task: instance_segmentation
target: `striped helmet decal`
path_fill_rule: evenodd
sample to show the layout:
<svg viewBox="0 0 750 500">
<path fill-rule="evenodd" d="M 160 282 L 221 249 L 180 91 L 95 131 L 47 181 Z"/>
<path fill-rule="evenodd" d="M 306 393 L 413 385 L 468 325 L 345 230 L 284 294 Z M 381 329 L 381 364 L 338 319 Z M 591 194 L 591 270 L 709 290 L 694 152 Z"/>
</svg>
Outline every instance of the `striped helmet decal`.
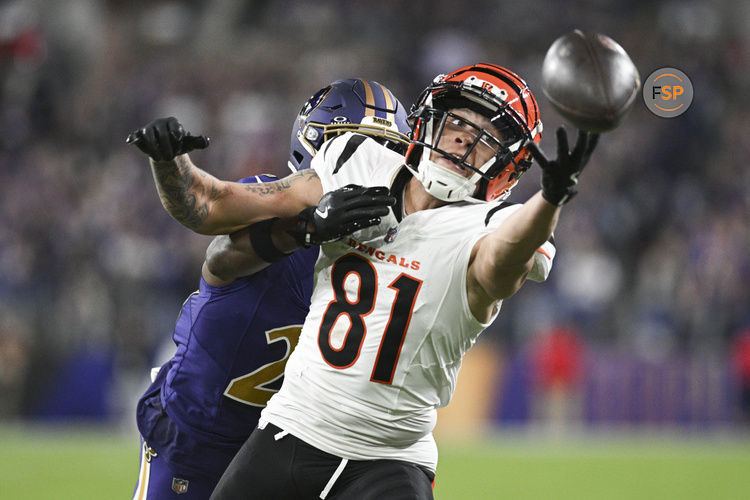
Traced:
<svg viewBox="0 0 750 500">
<path fill-rule="evenodd" d="M 392 96 L 389 90 L 385 88 L 382 84 L 378 83 L 378 85 L 383 93 L 385 101 L 385 109 L 390 110 L 394 110 L 394 108 Z M 391 121 L 395 121 L 394 113 L 387 113 L 386 118 Z"/>
<path fill-rule="evenodd" d="M 394 105 L 395 99 L 389 90 L 381 84 L 377 82 L 370 82 L 366 80 L 360 79 L 360 81 L 363 85 L 365 93 L 365 103 L 366 105 L 365 116 L 378 116 L 389 120 L 395 123 L 395 107 Z"/>
</svg>

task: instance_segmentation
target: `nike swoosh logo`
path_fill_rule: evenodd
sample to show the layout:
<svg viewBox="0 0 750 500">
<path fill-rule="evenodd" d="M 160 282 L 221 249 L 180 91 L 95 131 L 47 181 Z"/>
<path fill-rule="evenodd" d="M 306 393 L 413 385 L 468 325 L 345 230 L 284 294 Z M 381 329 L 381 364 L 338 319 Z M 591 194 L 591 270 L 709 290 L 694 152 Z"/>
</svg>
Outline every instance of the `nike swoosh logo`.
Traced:
<svg viewBox="0 0 750 500">
<path fill-rule="evenodd" d="M 325 207 L 325 210 L 323 211 L 318 207 L 315 212 L 320 217 L 324 219 L 326 219 L 328 215 L 328 211 L 329 207 Z"/>
</svg>

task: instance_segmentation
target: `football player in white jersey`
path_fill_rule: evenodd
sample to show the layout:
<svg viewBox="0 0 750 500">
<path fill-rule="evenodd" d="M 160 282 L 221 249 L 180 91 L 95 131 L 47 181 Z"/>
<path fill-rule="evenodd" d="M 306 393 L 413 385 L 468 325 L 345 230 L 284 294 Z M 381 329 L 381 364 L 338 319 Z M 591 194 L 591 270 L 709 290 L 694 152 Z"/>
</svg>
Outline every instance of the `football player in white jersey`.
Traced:
<svg viewBox="0 0 750 500">
<path fill-rule="evenodd" d="M 309 212 L 312 219 L 329 217 L 321 195 L 346 185 L 387 186 L 397 201 L 391 212 L 378 224 L 320 246 L 311 307 L 298 344 L 287 365 L 284 384 L 262 413 L 260 424 L 226 471 L 211 498 L 432 498 L 431 484 L 437 463 L 437 449 L 432 436 L 437 408 L 449 403 L 463 355 L 498 314 L 503 300 L 514 294 L 527 279 L 543 281 L 549 273 L 555 250 L 551 237 L 563 205 L 574 195 L 578 178 L 595 146 L 598 137 L 581 131 L 571 152 L 564 129 L 557 130 L 558 158 L 550 162 L 537 146 L 542 130 L 537 104 L 525 82 L 511 71 L 493 64 L 476 64 L 437 77 L 412 107 L 413 132 L 406 158 L 359 134 L 344 134 L 327 142 L 312 162 L 312 168 L 263 187 L 222 182 L 194 166 L 187 155 L 192 140 L 178 128 L 159 136 L 173 155 L 150 161 L 163 205 L 181 223 L 200 233 L 225 233 L 271 217 L 293 217 L 305 207 L 319 207 Z M 521 205 L 502 202 L 534 157 L 542 169 L 542 189 Z M 303 246 L 311 241 L 305 226 L 289 233 Z"/>
</svg>

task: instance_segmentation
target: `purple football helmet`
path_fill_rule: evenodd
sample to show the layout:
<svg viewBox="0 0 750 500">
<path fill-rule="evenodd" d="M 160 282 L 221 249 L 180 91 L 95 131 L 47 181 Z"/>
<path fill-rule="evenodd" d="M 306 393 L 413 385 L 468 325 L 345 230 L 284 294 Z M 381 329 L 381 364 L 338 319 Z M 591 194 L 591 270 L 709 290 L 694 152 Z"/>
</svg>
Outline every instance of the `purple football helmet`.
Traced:
<svg viewBox="0 0 750 500">
<path fill-rule="evenodd" d="M 377 140 L 382 144 L 403 154 L 409 143 L 410 128 L 407 121 L 407 111 L 390 90 L 378 82 L 360 79 L 345 79 L 338 80 L 319 90 L 302 106 L 292 130 L 289 166 L 292 171 L 310 168 L 310 161 L 325 141 L 335 136 L 349 131 L 364 134 Z"/>
</svg>

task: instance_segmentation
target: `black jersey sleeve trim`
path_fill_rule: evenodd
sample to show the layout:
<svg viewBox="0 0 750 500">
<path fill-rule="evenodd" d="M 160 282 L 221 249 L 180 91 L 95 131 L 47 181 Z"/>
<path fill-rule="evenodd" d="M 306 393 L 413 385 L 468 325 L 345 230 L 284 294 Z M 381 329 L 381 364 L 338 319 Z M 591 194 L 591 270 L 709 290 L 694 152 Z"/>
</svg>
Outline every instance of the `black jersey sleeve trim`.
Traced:
<svg viewBox="0 0 750 500">
<path fill-rule="evenodd" d="M 516 204 L 516 203 L 504 201 L 498 205 L 489 210 L 485 219 L 485 226 L 487 226 L 493 215 L 504 208 L 511 206 Z M 548 240 L 556 249 L 555 239 L 553 233 Z"/>
<path fill-rule="evenodd" d="M 399 223 L 402 221 L 404 211 L 403 207 L 404 191 L 408 182 L 412 177 L 411 172 L 406 168 L 402 168 L 396 176 L 390 189 L 390 194 L 396 199 L 396 203 L 392 208 L 393 213 Z"/>
<path fill-rule="evenodd" d="M 329 140 L 324 143 L 323 148 L 321 151 L 322 155 L 323 153 L 323 158 L 325 159 L 327 153 L 327 149 L 329 148 L 332 141 Z"/>
<path fill-rule="evenodd" d="M 485 221 L 485 226 L 488 225 L 493 215 L 499 211 L 505 208 L 516 204 L 516 203 L 504 201 L 498 205 L 489 210 L 486 216 Z"/>
<path fill-rule="evenodd" d="M 346 144 L 341 154 L 337 160 L 336 165 L 332 173 L 336 174 L 341 167 L 349 160 L 356 150 L 368 137 L 360 134 L 353 134 Z"/>
</svg>

